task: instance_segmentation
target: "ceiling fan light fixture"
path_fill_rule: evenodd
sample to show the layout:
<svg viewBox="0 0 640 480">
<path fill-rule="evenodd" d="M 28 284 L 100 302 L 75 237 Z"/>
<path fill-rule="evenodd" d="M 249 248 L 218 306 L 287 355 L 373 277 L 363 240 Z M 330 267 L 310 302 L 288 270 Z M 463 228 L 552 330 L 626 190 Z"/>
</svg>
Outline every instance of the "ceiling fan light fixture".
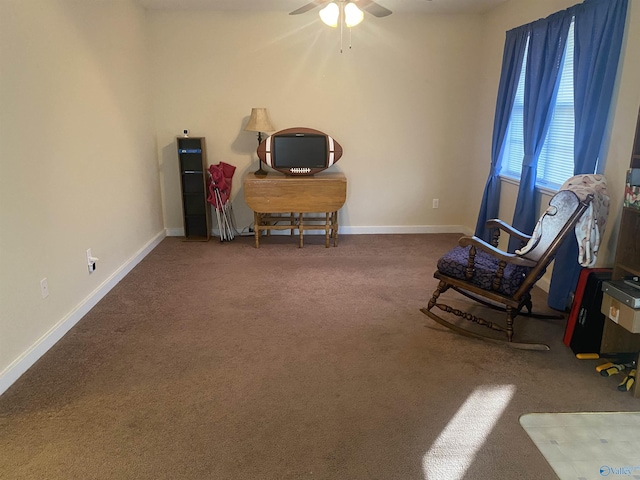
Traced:
<svg viewBox="0 0 640 480">
<path fill-rule="evenodd" d="M 319 15 L 322 21 L 327 25 L 335 28 L 338 26 L 338 22 L 340 14 L 340 10 L 338 6 L 335 2 L 331 2 L 325 7 L 319 11 Z"/>
<path fill-rule="evenodd" d="M 347 27 L 353 27 L 359 24 L 363 21 L 364 16 L 364 12 L 357 7 L 353 2 L 348 2 L 344 8 L 345 19 L 345 23 Z"/>
</svg>

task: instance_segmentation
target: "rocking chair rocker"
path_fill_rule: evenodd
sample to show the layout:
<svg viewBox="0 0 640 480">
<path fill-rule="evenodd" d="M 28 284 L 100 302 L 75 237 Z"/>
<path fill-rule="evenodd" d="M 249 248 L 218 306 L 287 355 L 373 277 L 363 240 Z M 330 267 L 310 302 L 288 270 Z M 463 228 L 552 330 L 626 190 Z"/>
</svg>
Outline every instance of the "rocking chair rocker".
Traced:
<svg viewBox="0 0 640 480">
<path fill-rule="evenodd" d="M 549 207 L 540 219 L 532 236 L 528 236 L 498 219 L 488 220 L 487 227 L 495 230 L 491 245 L 477 237 L 464 236 L 459 241 L 459 245 L 440 258 L 434 277 L 440 281 L 426 308 L 420 310 L 438 323 L 461 334 L 522 349 L 537 350 L 550 350 L 547 345 L 535 343 L 521 343 L 513 341 L 514 330 L 513 323 L 517 314 L 539 318 L 563 318 L 532 313 L 531 290 L 537 281 L 541 278 L 563 240 L 574 231 L 575 226 L 593 199 L 593 195 L 587 195 L 582 202 L 572 190 L 560 190 L 549 202 Z M 439 297 L 450 288 L 486 306 L 506 313 L 506 325 L 498 324 L 439 302 Z M 433 307 L 466 320 L 504 334 L 507 339 L 500 339 L 484 335 L 453 324 L 434 313 Z M 527 244 L 515 253 L 507 253 L 497 248 L 501 230 Z M 529 313 L 521 313 L 524 306 Z"/>
</svg>

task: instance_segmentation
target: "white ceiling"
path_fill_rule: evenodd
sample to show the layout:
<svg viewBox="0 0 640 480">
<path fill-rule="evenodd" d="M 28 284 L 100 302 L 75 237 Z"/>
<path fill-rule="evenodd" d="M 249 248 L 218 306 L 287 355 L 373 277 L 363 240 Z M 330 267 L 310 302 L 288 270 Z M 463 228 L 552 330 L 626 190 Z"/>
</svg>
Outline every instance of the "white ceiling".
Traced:
<svg viewBox="0 0 640 480">
<path fill-rule="evenodd" d="M 290 12 L 310 2 L 310 0 L 137 0 L 145 9 L 156 10 L 200 10 L 275 11 Z M 375 0 L 381 5 L 396 13 L 480 13 L 491 9 L 499 4 L 506 2 L 508 0 Z"/>
</svg>

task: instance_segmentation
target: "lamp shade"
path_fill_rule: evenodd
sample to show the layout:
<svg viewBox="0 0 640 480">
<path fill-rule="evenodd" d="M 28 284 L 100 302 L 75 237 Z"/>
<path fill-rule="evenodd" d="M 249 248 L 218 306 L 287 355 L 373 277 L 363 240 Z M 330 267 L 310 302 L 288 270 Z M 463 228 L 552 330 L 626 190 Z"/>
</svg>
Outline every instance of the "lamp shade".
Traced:
<svg viewBox="0 0 640 480">
<path fill-rule="evenodd" d="M 265 132 L 276 131 L 272 124 L 269 118 L 266 108 L 252 108 L 250 118 L 247 124 L 244 129 L 246 131 Z"/>
</svg>

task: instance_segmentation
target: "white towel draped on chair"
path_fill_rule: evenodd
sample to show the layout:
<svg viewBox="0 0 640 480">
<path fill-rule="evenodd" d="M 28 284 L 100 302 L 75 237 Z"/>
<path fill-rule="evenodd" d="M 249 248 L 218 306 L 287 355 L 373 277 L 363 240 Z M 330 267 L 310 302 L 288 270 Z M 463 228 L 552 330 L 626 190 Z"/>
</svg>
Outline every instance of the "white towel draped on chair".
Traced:
<svg viewBox="0 0 640 480">
<path fill-rule="evenodd" d="M 582 267 L 593 267 L 596 261 L 602 234 L 608 217 L 610 200 L 607 190 L 607 184 L 604 176 L 598 174 L 576 175 L 566 181 L 561 188 L 573 191 L 582 200 L 592 193 L 594 197 L 587 210 L 576 225 L 575 232 L 579 248 L 578 261 Z"/>
<path fill-rule="evenodd" d="M 560 189 L 573 191 L 582 202 L 590 195 L 594 197 L 588 208 L 575 226 L 575 233 L 579 248 L 578 259 L 579 264 L 584 267 L 593 267 L 596 261 L 602 234 L 608 216 L 610 199 L 607 190 L 606 180 L 603 175 L 595 174 L 585 174 L 572 177 L 565 182 Z M 530 240 L 525 247 L 514 252 L 519 255 L 525 255 L 536 243 L 540 235 L 540 222 L 538 222 Z M 555 207 L 549 207 L 546 213 L 554 214 L 549 210 Z"/>
</svg>

